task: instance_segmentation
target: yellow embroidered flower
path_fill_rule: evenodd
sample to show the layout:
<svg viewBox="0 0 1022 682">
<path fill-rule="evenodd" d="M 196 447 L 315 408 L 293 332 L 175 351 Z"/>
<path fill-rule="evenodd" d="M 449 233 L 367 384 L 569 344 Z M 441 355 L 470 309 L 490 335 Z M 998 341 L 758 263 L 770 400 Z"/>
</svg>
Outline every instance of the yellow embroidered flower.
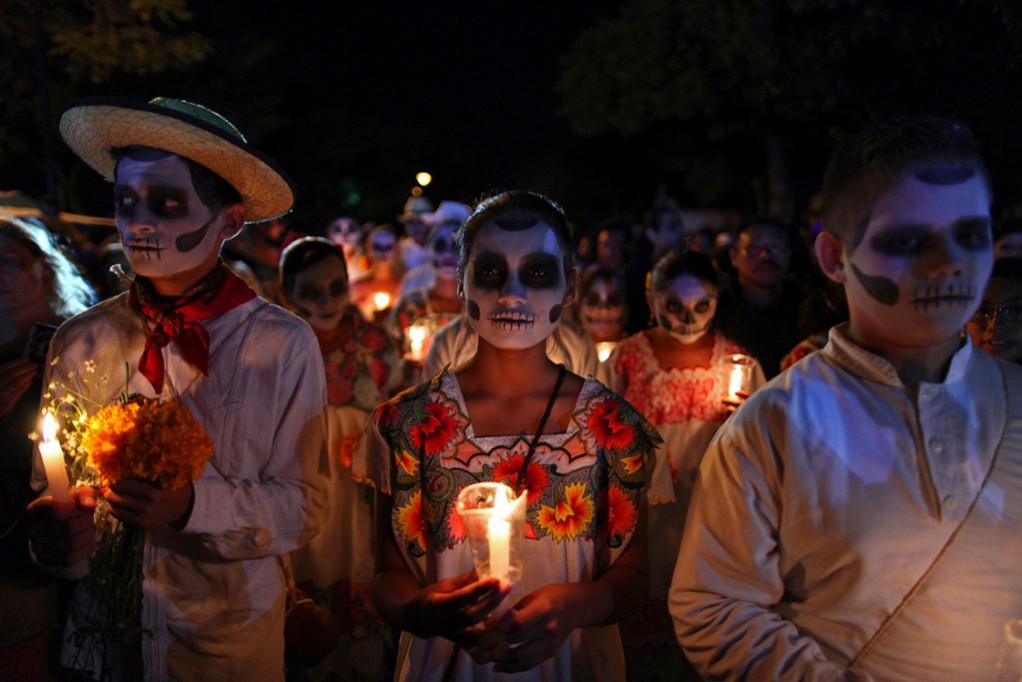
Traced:
<svg viewBox="0 0 1022 682">
<path fill-rule="evenodd" d="M 160 401 L 146 397 L 134 401 L 107 406 L 89 418 L 82 444 L 87 456 L 89 465 L 98 470 L 101 484 L 108 485 L 125 478 L 133 478 L 148 481 L 167 491 L 179 489 L 200 475 L 207 461 L 213 454 L 213 440 L 206 435 L 202 426 L 185 407 L 176 401 Z"/>
<path fill-rule="evenodd" d="M 405 540 L 410 551 L 414 554 L 425 553 L 427 544 L 426 528 L 423 511 L 423 504 L 421 491 L 416 491 L 411 497 L 408 504 L 395 510 L 395 516 L 399 533 Z"/>
<path fill-rule="evenodd" d="M 635 454 L 623 457 L 619 460 L 624 467 L 625 475 L 632 475 L 642 470 L 645 462 L 645 453 L 639 452 Z"/>
<path fill-rule="evenodd" d="M 594 517 L 595 507 L 594 501 L 591 497 L 586 495 L 586 485 L 583 481 L 566 486 L 563 499 L 559 499 L 553 508 L 544 504 L 539 511 L 538 520 L 540 527 L 553 536 L 555 540 L 575 539 L 584 535 Z"/>
<path fill-rule="evenodd" d="M 408 476 L 413 477 L 417 476 L 418 470 L 418 459 L 413 456 L 409 451 L 402 449 L 395 453 L 396 465 L 401 468 Z"/>
</svg>

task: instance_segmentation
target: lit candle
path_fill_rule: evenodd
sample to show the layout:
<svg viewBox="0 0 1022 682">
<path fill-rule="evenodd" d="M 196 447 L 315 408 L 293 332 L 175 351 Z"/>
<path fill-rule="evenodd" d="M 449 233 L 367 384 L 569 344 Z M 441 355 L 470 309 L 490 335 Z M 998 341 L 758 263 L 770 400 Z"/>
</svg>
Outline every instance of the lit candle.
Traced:
<svg viewBox="0 0 1022 682">
<path fill-rule="evenodd" d="M 609 341 L 595 343 L 599 362 L 603 363 L 607 362 L 616 346 L 616 342 Z"/>
<path fill-rule="evenodd" d="M 511 523 L 508 518 L 510 511 L 510 506 L 504 486 L 499 486 L 495 492 L 491 517 L 488 521 L 487 536 L 489 551 L 489 559 L 490 577 L 497 577 L 503 582 L 507 582 L 509 577 L 510 559 L 510 541 Z"/>
<path fill-rule="evenodd" d="M 749 393 L 750 389 L 749 383 L 751 378 L 751 373 L 753 360 L 748 356 L 740 354 L 735 354 L 730 357 L 731 369 L 729 377 L 727 396 L 725 402 L 737 405 L 742 403 Z"/>
<path fill-rule="evenodd" d="M 409 350 L 411 359 L 417 361 L 422 361 L 425 356 L 425 343 L 427 335 L 427 330 L 425 326 L 417 323 L 414 323 L 408 327 L 407 331 L 409 342 Z"/>
<path fill-rule="evenodd" d="M 42 431 L 42 440 L 39 444 L 39 451 L 42 458 L 50 492 L 55 502 L 64 505 L 71 504 L 70 487 L 62 449 L 56 438 L 57 426 L 56 421 L 51 413 L 47 412 L 43 420 Z"/>
<path fill-rule="evenodd" d="M 373 302 L 377 311 L 385 310 L 389 305 L 392 297 L 387 293 L 382 291 L 378 291 L 373 294 Z"/>
</svg>

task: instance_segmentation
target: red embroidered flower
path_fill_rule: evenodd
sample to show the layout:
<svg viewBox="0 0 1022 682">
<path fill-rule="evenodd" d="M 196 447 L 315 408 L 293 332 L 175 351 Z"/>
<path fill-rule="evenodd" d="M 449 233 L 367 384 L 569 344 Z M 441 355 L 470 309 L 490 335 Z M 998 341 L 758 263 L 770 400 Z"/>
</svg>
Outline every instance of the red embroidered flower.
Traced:
<svg viewBox="0 0 1022 682">
<path fill-rule="evenodd" d="M 625 451 L 635 440 L 634 427 L 622 421 L 620 417 L 620 404 L 613 399 L 605 398 L 591 407 L 586 416 L 589 428 L 594 436 L 597 446 L 607 450 Z"/>
<path fill-rule="evenodd" d="M 549 472 L 544 467 L 533 460 L 525 473 L 524 489 L 528 494 L 527 503 L 531 505 L 539 500 L 550 479 Z M 524 454 L 512 454 L 496 464 L 493 470 L 493 480 L 504 483 L 513 489 L 518 490 L 518 481 L 524 461 Z"/>
<path fill-rule="evenodd" d="M 634 501 L 621 487 L 611 484 L 607 496 L 608 511 L 606 525 L 607 536 L 612 539 L 612 544 L 615 544 L 634 531 L 638 518 L 638 511 Z"/>
<path fill-rule="evenodd" d="M 446 456 L 463 434 L 463 426 L 460 422 L 454 406 L 439 399 L 434 399 L 424 405 L 425 414 L 419 423 L 412 425 L 409 434 L 410 440 L 415 449 L 438 454 L 442 457 Z"/>
<path fill-rule="evenodd" d="M 453 506 L 448 519 L 449 537 L 449 546 L 453 548 L 456 543 L 463 542 L 467 536 L 467 530 L 463 519 L 458 511 L 456 506 Z"/>
</svg>

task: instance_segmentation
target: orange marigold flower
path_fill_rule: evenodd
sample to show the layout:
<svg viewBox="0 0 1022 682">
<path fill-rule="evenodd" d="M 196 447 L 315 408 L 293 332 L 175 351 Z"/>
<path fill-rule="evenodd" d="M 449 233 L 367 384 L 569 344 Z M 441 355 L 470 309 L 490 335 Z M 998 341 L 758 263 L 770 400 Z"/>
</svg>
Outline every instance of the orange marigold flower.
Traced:
<svg viewBox="0 0 1022 682">
<path fill-rule="evenodd" d="M 558 540 L 574 539 L 583 536 L 594 518 L 595 507 L 593 497 L 585 495 L 587 486 L 583 481 L 566 486 L 563 499 L 558 500 L 553 508 L 544 504 L 539 511 L 538 518 L 539 526 Z"/>
<path fill-rule="evenodd" d="M 176 491 L 201 474 L 206 462 L 213 454 L 213 440 L 206 435 L 202 426 L 186 408 L 176 401 L 144 398 L 127 403 L 120 403 L 106 407 L 90 417 L 82 443 L 90 465 L 97 470 L 102 484 L 109 485 L 125 478 L 133 478 L 147 481 L 163 489 Z"/>
</svg>

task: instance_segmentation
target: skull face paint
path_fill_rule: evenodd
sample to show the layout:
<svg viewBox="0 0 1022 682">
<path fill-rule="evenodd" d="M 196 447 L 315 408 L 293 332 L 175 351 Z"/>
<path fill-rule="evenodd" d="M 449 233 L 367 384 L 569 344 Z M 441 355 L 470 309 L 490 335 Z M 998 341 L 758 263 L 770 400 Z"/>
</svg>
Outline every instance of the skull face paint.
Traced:
<svg viewBox="0 0 1022 682">
<path fill-rule="evenodd" d="M 696 342 L 708 332 L 715 316 L 717 304 L 717 292 L 715 287 L 691 275 L 684 275 L 668 282 L 653 294 L 653 311 L 659 325 L 681 343 L 688 345 Z"/>
<path fill-rule="evenodd" d="M 993 262 L 989 208 L 990 198 L 985 179 L 975 173 L 954 184 L 950 180 L 963 174 L 912 174 L 880 197 L 871 209 L 860 244 L 845 248 L 842 258 L 851 319 L 850 335 L 861 344 L 881 350 L 891 342 L 901 347 L 917 347 L 939 343 L 959 334 L 979 302 Z"/>
<path fill-rule="evenodd" d="M 287 292 L 287 297 L 297 314 L 304 319 L 318 332 L 328 332 L 337 328 L 349 302 L 349 286 L 344 271 L 344 266 L 339 257 L 327 257 L 312 264 L 295 275 L 292 291 Z"/>
<path fill-rule="evenodd" d="M 599 278 L 594 278 L 580 298 L 579 309 L 579 318 L 583 327 L 597 343 L 605 341 L 617 341 L 623 333 L 626 304 L 624 291 L 616 281 Z"/>
<path fill-rule="evenodd" d="M 481 228 L 472 245 L 462 285 L 465 294 L 468 324 L 479 334 L 480 338 L 501 349 L 526 349 L 543 342 L 555 329 L 561 317 L 564 305 L 569 302 L 567 279 L 563 266 L 565 255 L 554 230 L 540 221 L 525 229 L 509 231 L 491 223 Z"/>
<path fill-rule="evenodd" d="M 459 256 L 455 236 L 459 225 L 455 223 L 445 223 L 434 230 L 429 245 L 431 261 L 438 277 L 448 279 L 456 279 L 457 271 Z"/>
<path fill-rule="evenodd" d="M 363 236 L 360 224 L 354 219 L 345 217 L 341 217 L 332 222 L 327 230 L 327 237 L 343 248 L 346 257 L 350 258 L 358 249 Z"/>
<path fill-rule="evenodd" d="M 218 257 L 220 246 L 227 236 L 223 233 L 218 214 L 210 211 L 196 194 L 188 167 L 179 157 L 172 155 L 153 160 L 123 159 L 118 163 L 114 190 L 116 221 L 123 247 L 132 268 L 137 274 L 151 279 L 170 278 L 193 270 L 200 273 L 207 265 L 211 267 Z"/>
</svg>

